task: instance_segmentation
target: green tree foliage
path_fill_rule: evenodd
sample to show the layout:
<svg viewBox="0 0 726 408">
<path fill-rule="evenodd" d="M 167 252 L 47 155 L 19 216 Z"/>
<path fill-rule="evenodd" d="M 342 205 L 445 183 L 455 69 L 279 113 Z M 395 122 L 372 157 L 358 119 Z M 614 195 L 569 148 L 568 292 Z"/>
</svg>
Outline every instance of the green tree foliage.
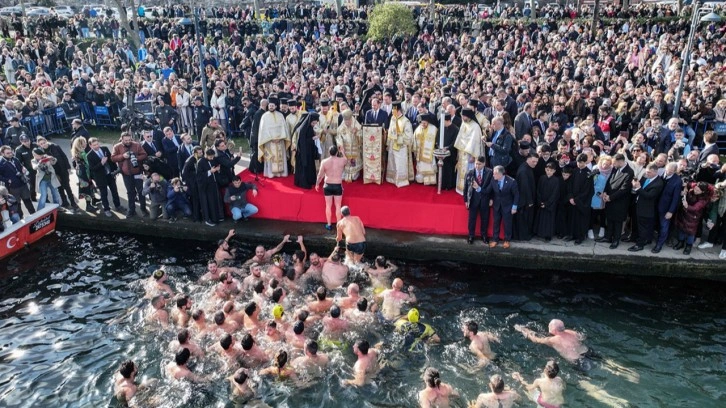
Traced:
<svg viewBox="0 0 726 408">
<path fill-rule="evenodd" d="M 370 15 L 369 22 L 368 38 L 378 41 L 383 40 L 390 39 L 397 36 L 414 35 L 417 31 L 417 27 L 411 9 L 404 5 L 390 2 L 376 5 Z"/>
</svg>

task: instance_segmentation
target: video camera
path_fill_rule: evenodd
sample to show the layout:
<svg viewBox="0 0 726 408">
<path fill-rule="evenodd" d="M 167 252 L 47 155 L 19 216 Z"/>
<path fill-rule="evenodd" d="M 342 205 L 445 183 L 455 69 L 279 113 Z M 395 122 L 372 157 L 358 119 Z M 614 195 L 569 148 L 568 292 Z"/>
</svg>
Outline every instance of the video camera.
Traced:
<svg viewBox="0 0 726 408">
<path fill-rule="evenodd" d="M 129 132 L 133 134 L 135 138 L 140 140 L 142 137 L 141 133 L 146 130 L 154 130 L 156 126 L 151 120 L 147 119 L 144 113 L 136 109 L 125 108 L 121 110 L 120 115 L 122 122 L 126 124 Z"/>
</svg>

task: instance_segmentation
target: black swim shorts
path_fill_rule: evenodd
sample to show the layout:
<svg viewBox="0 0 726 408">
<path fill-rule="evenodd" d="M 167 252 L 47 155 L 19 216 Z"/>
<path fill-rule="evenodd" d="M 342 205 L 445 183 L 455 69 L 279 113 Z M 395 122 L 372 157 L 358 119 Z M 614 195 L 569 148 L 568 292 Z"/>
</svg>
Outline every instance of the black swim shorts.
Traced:
<svg viewBox="0 0 726 408">
<path fill-rule="evenodd" d="M 366 247 L 366 243 L 364 240 L 363 242 L 355 243 L 347 243 L 346 248 L 348 249 L 347 250 L 359 255 L 363 255 L 365 251 Z"/>
<path fill-rule="evenodd" d="M 326 196 L 342 196 L 343 192 L 343 189 L 341 184 L 325 184 L 323 189 L 325 197 Z"/>
</svg>

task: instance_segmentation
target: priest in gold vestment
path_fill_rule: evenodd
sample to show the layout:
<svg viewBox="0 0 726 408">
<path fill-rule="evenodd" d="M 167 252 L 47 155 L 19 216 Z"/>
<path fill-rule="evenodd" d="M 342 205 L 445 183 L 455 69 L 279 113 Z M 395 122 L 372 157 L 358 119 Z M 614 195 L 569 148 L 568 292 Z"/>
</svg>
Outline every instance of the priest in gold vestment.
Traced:
<svg viewBox="0 0 726 408">
<path fill-rule="evenodd" d="M 436 117 L 433 114 L 429 113 L 423 115 L 419 118 L 421 122 L 414 133 L 414 155 L 416 159 L 416 169 L 415 182 L 427 185 L 437 185 L 437 171 L 436 160 L 433 153 L 435 148 L 437 137 Z"/>
<path fill-rule="evenodd" d="M 269 99 L 268 111 L 263 114 L 260 121 L 259 139 L 258 146 L 258 155 L 259 161 L 264 163 L 264 176 L 269 178 L 276 177 L 286 177 L 288 174 L 288 149 L 290 145 L 290 138 L 288 125 L 283 114 L 276 110 L 280 100 L 272 94 Z"/>
<path fill-rule="evenodd" d="M 387 144 L 388 154 L 386 177 L 386 181 L 396 185 L 398 187 L 408 186 L 414 179 L 414 171 L 411 150 L 413 146 L 413 131 L 411 123 L 402 110 L 400 101 L 395 101 L 393 105 L 388 132 Z"/>
<path fill-rule="evenodd" d="M 460 195 L 464 193 L 465 178 L 468 171 L 474 168 L 474 163 L 477 158 L 483 154 L 482 131 L 478 122 L 474 111 L 470 109 L 462 109 L 462 123 L 454 145 L 458 152 L 458 159 L 456 168 L 457 172 L 456 181 L 456 190 Z"/>
<path fill-rule="evenodd" d="M 347 182 L 356 181 L 359 177 L 363 167 L 362 150 L 362 127 L 354 117 L 353 111 L 347 109 L 340 114 L 343 116 L 343 121 L 337 130 L 337 143 L 344 153 L 348 161 L 343 174 L 343 180 Z"/>
</svg>

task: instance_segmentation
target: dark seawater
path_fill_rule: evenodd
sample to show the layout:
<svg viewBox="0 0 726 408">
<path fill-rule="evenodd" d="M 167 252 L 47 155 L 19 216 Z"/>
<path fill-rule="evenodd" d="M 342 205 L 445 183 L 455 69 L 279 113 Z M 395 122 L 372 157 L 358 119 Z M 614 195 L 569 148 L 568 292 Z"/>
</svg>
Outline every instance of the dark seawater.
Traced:
<svg viewBox="0 0 726 408">
<path fill-rule="evenodd" d="M 475 398 L 488 382 L 489 375 L 499 373 L 522 394 L 509 375 L 518 370 L 531 383 L 549 358 L 558 356 L 552 349 L 526 341 L 512 326 L 524 323 L 544 334 L 549 319 L 562 318 L 568 326 L 586 334 L 586 345 L 625 369 L 609 369 L 598 363 L 585 375 L 560 359 L 561 374 L 567 383 L 566 400 L 569 407 L 726 407 L 726 284 L 702 281 L 652 279 L 542 271 L 504 270 L 452 263 L 404 263 L 399 270 L 406 283 L 416 285 L 422 320 L 436 328 L 443 342 L 420 353 L 403 353 L 388 345 L 383 355 L 388 362 L 374 384 L 358 389 L 341 387 L 340 380 L 349 377 L 355 358 L 350 350 L 332 353 L 329 374 L 317 384 L 301 390 L 289 383 L 261 380 L 258 388 L 259 402 L 275 407 L 415 407 L 423 370 L 428 364 L 440 369 L 443 381 L 452 384 L 467 401 Z M 213 244 L 184 241 L 157 242 L 126 236 L 62 232 L 46 239 L 34 249 L 0 264 L 0 407 L 101 407 L 117 405 L 112 396 L 112 378 L 120 362 L 130 357 L 140 365 L 139 379 L 160 379 L 155 387 L 157 398 L 145 396 L 140 406 L 183 407 L 231 407 L 225 371 L 214 361 L 197 362 L 191 369 L 210 378 L 212 383 L 202 386 L 171 382 L 163 377 L 162 368 L 173 358 L 166 347 L 176 334 L 144 328 L 143 314 L 147 307 L 142 282 L 156 267 L 166 264 L 176 291 L 199 291 L 193 283 L 201 274 L 214 249 Z M 460 323 L 472 318 L 484 329 L 497 333 L 503 342 L 491 346 L 499 356 L 494 365 L 472 374 L 465 368 L 474 362 L 462 337 Z M 391 341 L 390 328 L 376 328 L 370 338 Z M 457 400 L 453 406 L 465 407 L 465 400 Z M 520 406 L 535 406 L 527 399 Z"/>
</svg>

